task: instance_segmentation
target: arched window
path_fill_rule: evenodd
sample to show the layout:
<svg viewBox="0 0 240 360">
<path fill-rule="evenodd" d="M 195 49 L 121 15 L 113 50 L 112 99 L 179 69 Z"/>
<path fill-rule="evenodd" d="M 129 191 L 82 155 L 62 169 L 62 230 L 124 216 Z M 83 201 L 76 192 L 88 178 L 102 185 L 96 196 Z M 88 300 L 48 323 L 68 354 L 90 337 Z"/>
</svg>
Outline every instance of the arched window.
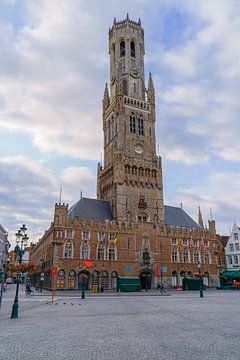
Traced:
<svg viewBox="0 0 240 360">
<path fill-rule="evenodd" d="M 89 257 L 89 245 L 87 243 L 83 243 L 81 247 L 81 251 L 80 258 L 83 259 L 88 259 Z"/>
<path fill-rule="evenodd" d="M 115 260 L 115 247 L 113 243 L 111 243 L 109 247 L 109 260 Z"/>
<path fill-rule="evenodd" d="M 196 264 L 198 264 L 200 261 L 199 257 L 199 253 L 197 249 L 194 250 L 193 262 Z"/>
<path fill-rule="evenodd" d="M 189 263 L 189 259 L 188 250 L 187 248 L 184 248 L 183 255 L 183 262 L 185 263 Z"/>
<path fill-rule="evenodd" d="M 171 256 L 171 261 L 174 262 L 178 262 L 178 254 L 177 247 L 173 247 L 172 249 Z"/>
<path fill-rule="evenodd" d="M 64 288 L 65 286 L 65 271 L 62 269 L 58 271 L 57 282 L 57 288 Z"/>
<path fill-rule="evenodd" d="M 138 134 L 140 135 L 144 135 L 144 122 L 143 118 L 138 118 Z"/>
<path fill-rule="evenodd" d="M 173 287 L 176 287 L 178 284 L 178 275 L 177 271 L 173 271 L 172 274 L 171 282 Z"/>
<path fill-rule="evenodd" d="M 125 42 L 122 40 L 120 43 L 120 57 L 124 57 L 125 55 Z"/>
<path fill-rule="evenodd" d="M 111 289 L 116 289 L 117 287 L 117 283 L 118 273 L 115 271 L 114 271 L 111 273 L 110 284 Z"/>
<path fill-rule="evenodd" d="M 130 132 L 132 133 L 136 133 L 136 122 L 135 117 L 134 115 L 130 115 Z"/>
<path fill-rule="evenodd" d="M 68 288 L 71 289 L 75 289 L 76 287 L 76 274 L 74 270 L 70 270 L 68 274 Z"/>
<path fill-rule="evenodd" d="M 92 285 L 97 285 L 98 287 L 99 283 L 99 272 L 95 270 L 94 270 L 92 274 Z"/>
<path fill-rule="evenodd" d="M 210 256 L 208 251 L 205 252 L 204 260 L 205 264 L 210 264 Z"/>
<path fill-rule="evenodd" d="M 107 289 L 108 287 L 108 280 L 109 276 L 107 271 L 102 271 L 100 274 L 100 284 L 101 288 Z"/>
<path fill-rule="evenodd" d="M 104 260 L 104 248 L 105 250 L 103 242 L 99 242 L 98 246 L 97 257 L 98 260 Z"/>
<path fill-rule="evenodd" d="M 66 242 L 64 246 L 64 258 L 72 258 L 73 254 L 73 246 L 71 242 Z"/>
<path fill-rule="evenodd" d="M 130 44 L 131 56 L 134 57 L 135 57 L 135 45 L 134 41 L 131 41 Z"/>
</svg>

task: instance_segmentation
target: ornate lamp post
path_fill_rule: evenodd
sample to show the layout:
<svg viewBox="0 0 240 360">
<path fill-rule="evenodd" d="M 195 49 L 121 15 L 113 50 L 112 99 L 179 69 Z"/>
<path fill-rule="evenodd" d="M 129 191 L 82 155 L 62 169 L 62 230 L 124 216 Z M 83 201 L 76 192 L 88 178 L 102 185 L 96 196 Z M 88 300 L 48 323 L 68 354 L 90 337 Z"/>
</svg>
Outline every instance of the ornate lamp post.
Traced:
<svg viewBox="0 0 240 360">
<path fill-rule="evenodd" d="M 19 257 L 18 263 L 19 265 L 19 271 L 17 277 L 16 293 L 14 303 L 12 307 L 12 311 L 11 318 L 18 318 L 18 306 L 19 308 L 18 301 L 18 297 L 20 278 L 20 269 L 22 261 L 22 258 L 26 248 L 28 240 L 29 239 L 26 233 L 27 229 L 25 225 L 23 224 L 22 226 L 15 235 L 16 237 L 16 242 L 17 244 L 14 250 L 14 251 Z M 19 245 L 20 243 L 20 247 Z"/>
</svg>

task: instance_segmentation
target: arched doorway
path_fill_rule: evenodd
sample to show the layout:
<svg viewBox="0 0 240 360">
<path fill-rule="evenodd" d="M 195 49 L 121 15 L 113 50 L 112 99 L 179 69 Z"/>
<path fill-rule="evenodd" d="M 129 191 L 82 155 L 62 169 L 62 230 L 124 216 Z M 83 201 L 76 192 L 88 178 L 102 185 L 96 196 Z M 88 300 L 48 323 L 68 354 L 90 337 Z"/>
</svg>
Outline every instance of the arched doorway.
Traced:
<svg viewBox="0 0 240 360">
<path fill-rule="evenodd" d="M 86 270 L 83 270 L 79 272 L 78 279 L 78 289 L 81 290 L 87 290 L 89 289 L 90 277 L 90 272 Z"/>
<path fill-rule="evenodd" d="M 147 290 L 152 288 L 153 284 L 153 271 L 149 269 L 150 270 L 143 270 L 140 274 L 140 278 L 141 288 Z"/>
</svg>

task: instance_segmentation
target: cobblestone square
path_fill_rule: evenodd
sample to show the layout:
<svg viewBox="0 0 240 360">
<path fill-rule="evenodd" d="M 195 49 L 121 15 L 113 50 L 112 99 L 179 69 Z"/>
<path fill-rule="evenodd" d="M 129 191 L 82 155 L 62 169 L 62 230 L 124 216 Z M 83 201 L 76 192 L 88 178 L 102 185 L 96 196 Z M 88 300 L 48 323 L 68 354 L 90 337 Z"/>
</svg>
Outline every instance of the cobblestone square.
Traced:
<svg viewBox="0 0 240 360">
<path fill-rule="evenodd" d="M 69 359 L 73 360 L 86 359 L 122 359 L 126 360 L 161 359 L 178 360 L 182 359 L 211 360 L 239 360 L 239 308 L 240 292 L 208 291 L 204 293 L 204 298 L 199 298 L 199 292 L 173 292 L 167 296 L 139 294 L 125 294 L 108 296 L 104 294 L 97 296 L 87 296 L 85 300 L 81 300 L 79 296 L 57 296 L 55 304 L 51 305 L 51 297 L 46 295 L 26 298 L 21 289 L 19 315 L 19 319 L 10 319 L 11 309 L 14 289 L 4 296 L 2 308 L 0 312 L 1 329 L 0 360 L 23 360 L 37 359 L 42 360 L 49 359 L 56 360 Z"/>
</svg>

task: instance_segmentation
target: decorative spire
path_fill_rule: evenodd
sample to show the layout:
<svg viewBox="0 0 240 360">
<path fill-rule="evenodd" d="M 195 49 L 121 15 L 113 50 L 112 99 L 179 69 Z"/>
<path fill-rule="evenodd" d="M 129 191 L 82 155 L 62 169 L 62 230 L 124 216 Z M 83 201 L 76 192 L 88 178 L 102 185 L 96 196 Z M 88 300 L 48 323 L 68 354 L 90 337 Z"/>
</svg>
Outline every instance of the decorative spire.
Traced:
<svg viewBox="0 0 240 360">
<path fill-rule="evenodd" d="M 139 16 L 138 24 L 141 25 L 141 20 Z"/>
<path fill-rule="evenodd" d="M 203 229 L 204 227 L 203 220 L 201 210 L 199 205 L 198 219 L 198 223 Z"/>
<path fill-rule="evenodd" d="M 129 14 L 127 12 L 127 16 L 126 19 L 129 20 Z"/>
<path fill-rule="evenodd" d="M 109 97 L 108 86 L 107 82 L 105 85 L 104 96 L 103 101 L 107 103 L 109 103 L 110 98 Z"/>
<path fill-rule="evenodd" d="M 147 90 L 148 95 L 148 99 L 149 103 L 150 103 L 154 104 L 155 102 L 155 93 L 154 86 L 151 74 L 151 72 L 149 73 L 148 88 L 148 92 Z"/>
</svg>

